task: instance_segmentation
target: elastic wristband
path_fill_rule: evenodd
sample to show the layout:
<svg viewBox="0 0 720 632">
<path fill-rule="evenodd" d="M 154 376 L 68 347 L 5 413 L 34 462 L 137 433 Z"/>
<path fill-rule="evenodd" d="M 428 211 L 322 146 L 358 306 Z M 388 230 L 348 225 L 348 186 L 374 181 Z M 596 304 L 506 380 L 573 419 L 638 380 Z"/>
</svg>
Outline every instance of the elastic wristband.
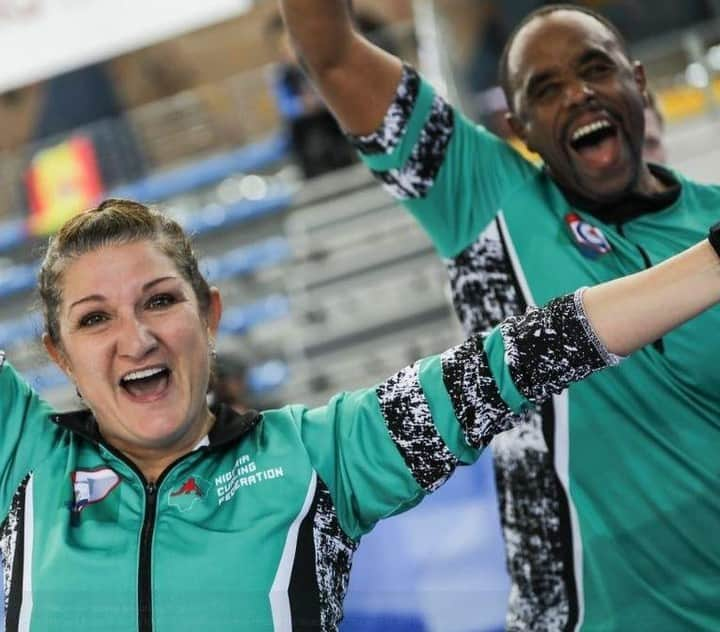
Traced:
<svg viewBox="0 0 720 632">
<path fill-rule="evenodd" d="M 719 258 L 720 256 L 720 221 L 710 227 L 708 234 L 708 239 Z"/>
</svg>

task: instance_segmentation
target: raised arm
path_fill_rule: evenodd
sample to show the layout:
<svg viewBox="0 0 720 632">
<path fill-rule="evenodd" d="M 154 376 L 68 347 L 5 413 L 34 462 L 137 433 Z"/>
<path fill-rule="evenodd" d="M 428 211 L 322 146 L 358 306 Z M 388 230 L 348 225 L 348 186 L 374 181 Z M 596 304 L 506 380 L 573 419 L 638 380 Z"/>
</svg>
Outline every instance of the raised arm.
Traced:
<svg viewBox="0 0 720 632">
<path fill-rule="evenodd" d="M 337 395 L 326 407 L 299 412 L 301 433 L 313 465 L 330 488 L 344 532 L 355 538 L 368 531 L 378 519 L 414 506 L 426 494 L 440 487 L 458 465 L 471 463 L 495 435 L 523 421 L 517 414 L 530 405 L 540 403 L 594 372 L 618 363 L 621 356 L 636 350 L 720 301 L 720 259 L 707 240 L 652 269 L 555 299 L 547 305 L 507 319 L 486 336 L 477 335 L 438 356 L 429 357 L 405 368 L 373 389 Z"/>
<path fill-rule="evenodd" d="M 720 300 L 720 261 L 710 242 L 706 240 L 666 261 L 645 271 L 590 288 L 585 293 L 583 299 L 587 315 L 598 336 L 611 352 L 620 355 L 626 355 L 659 338 L 665 333 L 707 309 Z"/>
<path fill-rule="evenodd" d="M 400 60 L 376 47 L 354 29 L 350 16 L 349 0 L 280 0 L 281 7 L 291 40 L 306 69 L 328 105 L 346 131 L 358 135 L 370 134 L 379 127 L 394 97 L 402 72 L 402 66 Z"/>
</svg>

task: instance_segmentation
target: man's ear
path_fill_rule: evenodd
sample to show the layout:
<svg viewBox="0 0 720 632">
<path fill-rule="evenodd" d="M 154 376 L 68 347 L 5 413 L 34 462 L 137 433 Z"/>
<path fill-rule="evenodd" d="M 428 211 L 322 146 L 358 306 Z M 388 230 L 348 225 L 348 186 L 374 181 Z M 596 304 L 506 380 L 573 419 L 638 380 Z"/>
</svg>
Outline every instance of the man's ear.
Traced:
<svg viewBox="0 0 720 632">
<path fill-rule="evenodd" d="M 73 378 L 73 374 L 66 357 L 63 351 L 55 343 L 47 332 L 42 334 L 42 341 L 46 351 L 54 363 L 71 379 Z"/>
<path fill-rule="evenodd" d="M 528 140 L 527 128 L 524 122 L 516 114 L 509 112 L 505 115 L 507 123 L 514 135 L 524 143 L 530 151 L 537 153 L 536 149 L 532 145 Z"/>
<path fill-rule="evenodd" d="M 221 319 L 223 306 L 220 292 L 217 287 L 210 287 L 210 298 L 208 307 L 207 320 L 208 333 L 211 339 L 215 339 L 216 338 L 219 325 Z"/>
</svg>

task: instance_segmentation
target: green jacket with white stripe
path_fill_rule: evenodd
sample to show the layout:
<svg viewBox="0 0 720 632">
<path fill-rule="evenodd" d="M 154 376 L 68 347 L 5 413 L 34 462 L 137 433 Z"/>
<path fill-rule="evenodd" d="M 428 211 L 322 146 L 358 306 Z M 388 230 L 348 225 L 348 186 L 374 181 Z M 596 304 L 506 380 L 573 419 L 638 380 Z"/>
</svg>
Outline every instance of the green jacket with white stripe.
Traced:
<svg viewBox="0 0 720 632">
<path fill-rule="evenodd" d="M 564 389 L 569 383 L 618 360 L 602 348 L 585 319 L 579 292 L 504 323 L 485 339 L 475 336 L 460 346 L 406 368 L 374 388 L 336 395 L 327 405 L 313 410 L 298 406 L 242 415 L 218 407 L 214 428 L 200 446 L 174 463 L 151 485 L 125 456 L 104 442 L 89 411 L 55 415 L 0 354 L 0 505 L 4 513 L 0 533 L 7 632 L 26 631 L 178 632 L 182 630 L 243 631 L 337 630 L 353 553 L 361 537 L 381 519 L 414 506 L 449 477 L 457 465 L 472 463 L 494 435 L 514 425 L 519 411 Z"/>
<path fill-rule="evenodd" d="M 511 585 L 507 624 L 508 632 L 540 631 L 624 632 L 628 630 L 720 631 L 720 610 L 717 585 L 720 574 L 720 540 L 710 526 L 720 523 L 720 498 L 717 493 L 720 434 L 720 393 L 717 370 L 720 353 L 720 308 L 715 307 L 639 351 L 617 368 L 595 376 L 530 413 L 528 422 L 499 437 L 492 446 Z M 654 175 L 669 185 L 669 192 L 655 197 L 632 195 L 613 208 L 585 210 L 560 190 L 546 170 L 527 161 L 507 143 L 462 116 L 408 66 L 381 129 L 367 137 L 355 139 L 369 168 L 423 225 L 447 265 L 455 307 L 468 335 L 490 328 L 508 316 L 581 286 L 593 285 L 640 271 L 699 242 L 720 216 L 720 187 L 696 183 L 657 165 L 649 165 Z"/>
</svg>

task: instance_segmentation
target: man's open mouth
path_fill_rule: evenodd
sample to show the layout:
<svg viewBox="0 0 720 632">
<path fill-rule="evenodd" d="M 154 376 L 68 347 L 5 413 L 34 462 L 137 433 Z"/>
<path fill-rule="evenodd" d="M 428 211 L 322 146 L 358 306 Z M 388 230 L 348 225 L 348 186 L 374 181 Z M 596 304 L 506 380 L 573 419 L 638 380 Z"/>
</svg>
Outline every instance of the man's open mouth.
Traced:
<svg viewBox="0 0 720 632">
<path fill-rule="evenodd" d="M 133 371 L 126 374 L 120 379 L 120 386 L 133 398 L 139 400 L 151 400 L 163 394 L 167 388 L 170 380 L 171 370 L 165 366 L 156 366 Z"/>
<path fill-rule="evenodd" d="M 582 160 L 585 165 L 593 169 L 602 169 L 608 167 L 618 159 L 621 148 L 621 140 L 618 126 L 606 118 L 601 118 L 582 125 L 572 132 L 569 143 L 570 147 Z"/>
</svg>

